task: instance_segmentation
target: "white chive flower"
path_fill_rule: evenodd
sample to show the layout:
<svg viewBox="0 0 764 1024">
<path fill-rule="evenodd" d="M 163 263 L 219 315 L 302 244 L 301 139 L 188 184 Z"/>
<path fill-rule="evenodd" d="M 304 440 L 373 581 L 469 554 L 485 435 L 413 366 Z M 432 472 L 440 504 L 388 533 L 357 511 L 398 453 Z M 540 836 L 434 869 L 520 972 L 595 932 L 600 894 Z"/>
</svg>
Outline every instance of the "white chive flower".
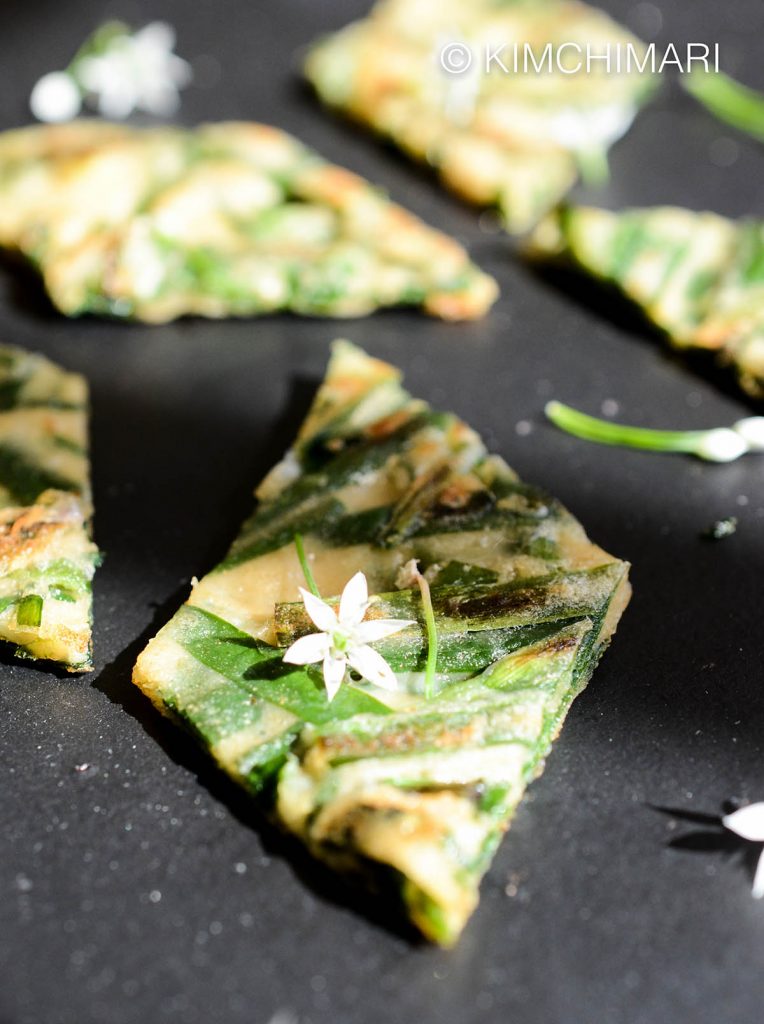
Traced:
<svg viewBox="0 0 764 1024">
<path fill-rule="evenodd" d="M 341 595 L 338 612 L 319 597 L 302 588 L 300 592 L 307 614 L 321 632 L 306 635 L 293 643 L 282 656 L 288 664 L 309 665 L 322 662 L 324 682 L 330 702 L 341 687 L 349 667 L 375 686 L 392 691 L 398 689 L 395 674 L 383 657 L 369 645 L 414 624 L 414 620 L 380 619 L 364 620 L 369 605 L 367 580 L 363 572 L 358 572 L 347 583 Z"/>
<path fill-rule="evenodd" d="M 152 115 L 167 116 L 174 114 L 179 106 L 179 91 L 192 80 L 191 65 L 174 53 L 175 33 L 172 25 L 156 20 L 133 34 L 126 26 L 108 24 L 96 30 L 67 69 L 46 74 L 36 84 L 30 97 L 30 106 L 35 117 L 44 122 L 62 122 L 78 116 L 84 100 L 106 118 L 125 119 L 135 110 L 141 110 Z"/>
<path fill-rule="evenodd" d="M 745 806 L 722 818 L 722 823 L 726 828 L 747 841 L 764 844 L 764 801 Z M 759 858 L 753 884 L 752 893 L 753 897 L 757 899 L 764 897 L 764 849 Z"/>
<path fill-rule="evenodd" d="M 179 90 L 190 82 L 191 70 L 187 62 L 173 53 L 175 42 L 175 32 L 171 25 L 157 21 L 149 24 L 134 34 L 117 37 L 102 53 L 84 57 L 77 65 L 76 74 L 84 89 L 95 98 L 99 112 L 105 117 L 117 119 L 127 118 L 134 110 L 142 110 L 150 114 L 165 116 L 173 114 L 179 106 Z"/>
</svg>

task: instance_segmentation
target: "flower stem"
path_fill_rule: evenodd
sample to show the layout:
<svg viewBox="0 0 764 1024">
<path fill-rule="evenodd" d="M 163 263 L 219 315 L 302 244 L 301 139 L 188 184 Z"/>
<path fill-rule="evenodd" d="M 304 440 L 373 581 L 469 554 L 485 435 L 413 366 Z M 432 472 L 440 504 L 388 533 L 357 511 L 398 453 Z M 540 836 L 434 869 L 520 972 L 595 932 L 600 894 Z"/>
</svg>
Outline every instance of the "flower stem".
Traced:
<svg viewBox="0 0 764 1024">
<path fill-rule="evenodd" d="M 299 562 L 309 590 L 315 596 L 320 598 L 321 596 L 310 567 L 305 551 L 302 535 L 299 533 L 295 533 L 293 538 Z"/>
<path fill-rule="evenodd" d="M 102 24 L 93 31 L 81 45 L 65 70 L 75 82 L 82 93 L 86 91 L 81 81 L 80 76 L 83 62 L 92 57 L 99 57 L 107 53 L 113 46 L 116 40 L 128 39 L 132 33 L 130 26 L 123 22 L 116 20 L 110 20 Z"/>
<path fill-rule="evenodd" d="M 732 461 L 749 450 L 749 445 L 741 434 L 734 429 L 720 428 L 687 431 L 661 430 L 623 425 L 589 416 L 557 401 L 550 401 L 545 408 L 546 416 L 559 428 L 575 436 L 600 443 L 653 451 L 689 453 L 710 461 Z"/>
<path fill-rule="evenodd" d="M 686 90 L 720 120 L 752 136 L 760 141 L 764 141 L 764 95 L 743 85 L 721 72 L 711 74 L 703 72 L 695 72 L 683 78 L 683 84 Z"/>
<path fill-rule="evenodd" d="M 436 624 L 429 583 L 417 568 L 416 573 L 416 580 L 422 599 L 427 635 L 427 657 L 425 669 L 425 696 L 429 699 L 433 694 L 438 652 L 438 640 Z"/>
<path fill-rule="evenodd" d="M 692 449 L 693 443 L 698 441 L 705 431 L 665 431 L 646 428 L 628 426 L 590 416 L 557 401 L 550 401 L 545 408 L 546 415 L 554 424 L 569 433 L 581 438 L 607 444 L 654 450 L 685 452 Z"/>
</svg>

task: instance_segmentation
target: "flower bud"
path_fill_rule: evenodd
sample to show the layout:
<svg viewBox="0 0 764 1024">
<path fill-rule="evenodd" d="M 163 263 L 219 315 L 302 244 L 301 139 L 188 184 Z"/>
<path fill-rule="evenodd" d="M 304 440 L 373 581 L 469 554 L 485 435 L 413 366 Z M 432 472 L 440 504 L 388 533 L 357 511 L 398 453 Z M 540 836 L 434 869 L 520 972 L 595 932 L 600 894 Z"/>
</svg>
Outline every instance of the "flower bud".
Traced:
<svg viewBox="0 0 764 1024">
<path fill-rule="evenodd" d="M 30 107 L 33 114 L 38 120 L 46 122 L 63 122 L 76 117 L 81 107 L 81 97 L 78 87 L 68 73 L 61 71 L 49 73 L 40 78 L 33 89 L 30 98 Z"/>
<path fill-rule="evenodd" d="M 726 428 L 718 428 L 707 431 L 698 442 L 694 453 L 702 458 L 712 461 L 721 462 L 733 461 L 748 451 L 748 444 L 739 433 L 732 429 Z"/>
<path fill-rule="evenodd" d="M 742 419 L 738 421 L 734 424 L 733 429 L 746 441 L 749 451 L 760 452 L 764 452 L 764 416 L 755 416 Z"/>
</svg>

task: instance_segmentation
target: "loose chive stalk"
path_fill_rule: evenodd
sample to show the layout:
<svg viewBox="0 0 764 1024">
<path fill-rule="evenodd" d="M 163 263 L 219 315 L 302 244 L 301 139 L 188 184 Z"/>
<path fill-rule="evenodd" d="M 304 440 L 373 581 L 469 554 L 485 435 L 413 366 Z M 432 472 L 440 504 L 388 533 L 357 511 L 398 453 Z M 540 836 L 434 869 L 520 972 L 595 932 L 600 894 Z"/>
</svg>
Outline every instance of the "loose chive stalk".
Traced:
<svg viewBox="0 0 764 1024">
<path fill-rule="evenodd" d="M 693 72 L 682 80 L 685 89 L 714 115 L 720 120 L 746 133 L 759 140 L 764 142 L 764 95 L 739 83 L 723 73 Z"/>
<path fill-rule="evenodd" d="M 299 562 L 307 584 L 310 591 L 313 595 L 320 598 L 321 596 L 310 567 L 305 551 L 302 535 L 299 533 L 295 533 L 294 538 L 294 542 L 296 549 Z"/>
<path fill-rule="evenodd" d="M 16 616 L 18 626 L 39 627 L 41 623 L 43 604 L 43 599 L 38 595 L 31 594 L 24 597 L 18 602 Z"/>
<path fill-rule="evenodd" d="M 546 416 L 559 428 L 575 436 L 600 443 L 646 450 L 692 454 L 707 461 L 731 462 L 752 449 L 743 433 L 737 429 L 723 428 L 689 431 L 661 430 L 623 425 L 589 416 L 557 401 L 550 401 L 545 408 Z"/>
</svg>

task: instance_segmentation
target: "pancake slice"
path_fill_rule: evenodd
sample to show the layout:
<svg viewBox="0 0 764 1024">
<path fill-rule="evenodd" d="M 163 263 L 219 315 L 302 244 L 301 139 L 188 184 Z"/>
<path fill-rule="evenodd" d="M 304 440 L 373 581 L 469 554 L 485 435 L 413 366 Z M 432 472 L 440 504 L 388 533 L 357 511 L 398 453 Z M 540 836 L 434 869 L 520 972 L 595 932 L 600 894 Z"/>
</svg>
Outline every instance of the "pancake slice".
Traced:
<svg viewBox="0 0 764 1024">
<path fill-rule="evenodd" d="M 22 253 L 38 267 L 52 302 L 66 315 L 97 314 L 159 324 L 187 314 L 214 317 L 254 316 L 283 311 L 312 316 L 358 317 L 389 306 L 412 306 L 449 321 L 483 317 L 498 295 L 497 283 L 473 264 L 461 245 L 396 204 L 363 178 L 328 162 L 284 132 L 266 125 L 238 122 L 204 125 L 192 131 L 175 128 L 130 129 L 76 122 L 63 128 L 30 128 L 0 136 L 0 245 Z"/>
<path fill-rule="evenodd" d="M 87 434 L 88 388 L 83 376 L 67 372 L 41 356 L 3 345 L 0 349 L 0 640 L 13 644 L 19 656 L 58 662 L 74 673 L 91 670 L 92 579 L 99 554 L 91 538 L 90 524 L 92 515 Z"/>
<path fill-rule="evenodd" d="M 755 398 L 764 398 L 764 223 L 751 219 L 736 222 L 711 213 L 672 207 L 643 208 L 616 212 L 587 207 L 561 208 L 540 224 L 531 238 L 527 252 L 533 258 L 567 262 L 621 289 L 665 335 L 675 348 L 705 350 L 716 353 L 720 364 L 733 366 L 742 389 Z"/>
<path fill-rule="evenodd" d="M 314 43 L 305 61 L 305 74 L 325 104 L 365 124 L 415 159 L 432 167 L 447 186 L 470 202 L 496 208 L 510 233 L 526 232 L 569 191 L 578 176 L 578 167 L 604 166 L 608 149 L 628 129 L 638 109 L 655 87 L 653 76 L 638 69 L 647 66 L 645 45 L 602 12 L 576 0 L 527 0 L 521 3 L 481 0 L 378 0 L 366 18 Z"/>
<path fill-rule="evenodd" d="M 453 945 L 477 904 L 479 885 L 528 782 L 538 773 L 574 697 L 584 687 L 610 639 L 629 596 L 628 567 L 589 541 L 579 523 L 557 501 L 521 481 L 500 457 L 488 454 L 476 433 L 453 414 L 437 412 L 402 389 L 399 371 L 345 342 L 337 342 L 323 383 L 292 448 L 257 488 L 258 504 L 221 563 L 194 586 L 189 599 L 139 656 L 133 680 L 161 710 L 189 729 L 223 769 L 258 798 L 261 807 L 331 867 L 393 897 L 403 913 L 430 941 Z M 394 693 L 349 674 L 330 702 L 320 665 L 299 666 L 283 660 L 288 647 L 316 629 L 299 594 L 306 581 L 295 539 L 298 534 L 318 590 L 333 609 L 353 574 L 364 573 L 370 597 L 362 609 L 365 624 L 393 618 L 404 626 L 372 645 L 396 675 Z M 412 559 L 429 584 L 438 643 L 433 674 L 426 670 L 432 637 Z"/>
</svg>

